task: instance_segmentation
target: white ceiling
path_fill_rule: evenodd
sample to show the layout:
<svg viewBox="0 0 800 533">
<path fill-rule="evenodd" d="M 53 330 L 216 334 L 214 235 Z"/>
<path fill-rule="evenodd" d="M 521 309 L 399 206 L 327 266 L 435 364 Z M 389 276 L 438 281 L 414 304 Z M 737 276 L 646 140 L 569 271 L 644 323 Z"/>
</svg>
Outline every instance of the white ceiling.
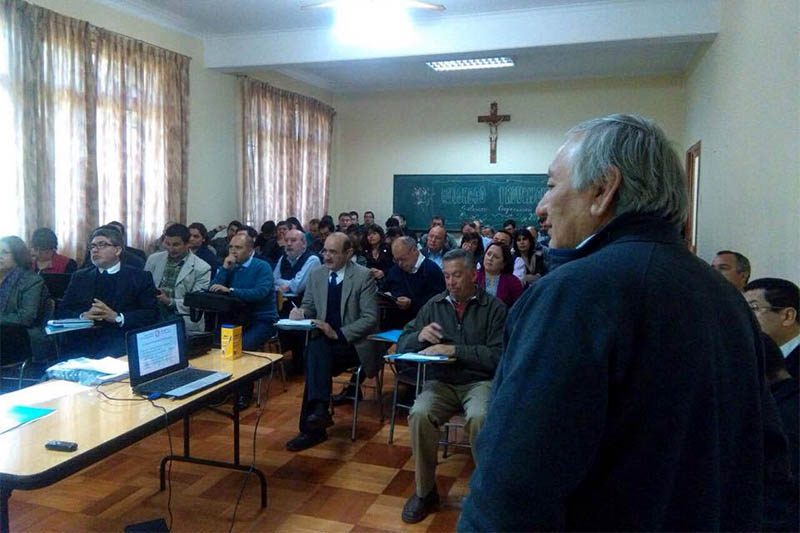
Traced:
<svg viewBox="0 0 800 533">
<path fill-rule="evenodd" d="M 448 8 L 443 12 L 416 11 L 413 16 L 417 29 L 416 41 L 392 49 L 346 45 L 335 41 L 330 30 L 334 20 L 330 9 L 299 9 L 316 0 L 100 0 L 113 7 L 205 40 L 205 66 L 231 72 L 275 71 L 336 93 L 397 89 L 440 87 L 594 77 L 676 74 L 684 72 L 699 48 L 717 35 L 721 0 L 435 0 Z M 426 60 L 493 55 L 498 52 L 513 56 L 517 63 L 516 68 L 466 72 L 436 73 L 424 66 Z"/>
</svg>

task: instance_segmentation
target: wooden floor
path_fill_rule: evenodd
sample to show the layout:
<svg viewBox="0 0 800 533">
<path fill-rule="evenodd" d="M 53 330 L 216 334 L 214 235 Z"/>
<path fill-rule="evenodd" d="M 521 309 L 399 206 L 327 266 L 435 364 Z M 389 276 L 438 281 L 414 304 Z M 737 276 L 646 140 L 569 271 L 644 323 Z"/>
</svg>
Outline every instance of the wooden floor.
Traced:
<svg viewBox="0 0 800 533">
<path fill-rule="evenodd" d="M 257 478 L 250 475 L 235 517 L 234 531 L 454 531 L 473 465 L 468 450 L 455 451 L 437 467 L 438 489 L 443 501 L 441 510 L 412 527 L 401 522 L 401 508 L 414 489 L 413 461 L 404 415 L 396 429 L 394 445 L 388 445 L 388 412 L 391 405 L 390 391 L 384 391 L 387 420 L 381 427 L 372 390 L 367 390 L 367 399 L 360 404 L 358 439 L 350 442 L 351 406 L 337 407 L 329 441 L 297 454 L 284 450 L 285 442 L 297 434 L 297 419 L 303 388 L 302 377 L 291 379 L 286 393 L 276 376 L 257 431 L 255 463 L 268 477 L 268 507 L 260 509 Z M 158 469 L 160 458 L 170 452 L 167 431 L 162 431 L 55 485 L 36 491 L 15 491 L 10 499 L 11 531 L 122 531 L 126 525 L 162 517 L 168 520 L 168 493 L 158 491 Z M 228 531 L 245 473 L 177 462 L 172 466 L 172 531 Z M 231 461 L 232 424 L 228 419 L 205 409 L 193 417 L 192 455 L 219 460 Z M 242 413 L 242 463 L 252 463 L 252 438 L 258 411 L 255 405 Z M 171 425 L 172 444 L 177 454 L 182 450 L 181 424 Z"/>
</svg>

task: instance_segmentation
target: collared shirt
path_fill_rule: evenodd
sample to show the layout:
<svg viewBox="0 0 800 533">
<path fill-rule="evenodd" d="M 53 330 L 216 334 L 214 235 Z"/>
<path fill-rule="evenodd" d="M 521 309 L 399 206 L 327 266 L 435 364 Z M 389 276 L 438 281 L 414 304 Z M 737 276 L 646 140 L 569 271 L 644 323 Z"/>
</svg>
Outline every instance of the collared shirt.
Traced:
<svg viewBox="0 0 800 533">
<path fill-rule="evenodd" d="M 245 262 L 238 266 L 241 268 L 248 268 L 250 265 L 255 255 L 255 252 L 253 251 Z"/>
<path fill-rule="evenodd" d="M 285 255 L 279 259 L 279 260 L 273 272 L 274 281 L 276 286 L 288 286 L 289 292 L 297 294 L 304 292 L 310 270 L 320 265 L 320 259 L 315 255 L 310 255 L 297 274 L 291 279 L 285 279 L 281 278 L 281 264 L 286 258 L 293 267 L 300 256 L 292 259 Z M 304 250 L 300 255 L 306 251 Z"/>
<path fill-rule="evenodd" d="M 443 249 L 436 252 L 428 250 L 427 258 L 433 262 L 441 269 L 443 269 L 443 259 L 444 251 Z"/>
<path fill-rule="evenodd" d="M 800 335 L 798 335 L 791 340 L 785 343 L 780 347 L 783 354 L 784 358 L 787 358 L 792 351 L 800 344 Z"/>
<path fill-rule="evenodd" d="M 472 296 L 467 301 L 461 302 L 456 301 L 448 292 L 446 298 L 453 306 L 458 318 L 459 322 L 463 319 L 463 315 L 470 300 L 477 300 L 477 292 Z"/>
<path fill-rule="evenodd" d="M 163 274 L 158 286 L 161 288 L 168 297 L 173 298 L 174 294 L 174 290 L 180 271 L 185 263 L 186 256 L 175 260 L 168 257 L 165 265 Z"/>
<path fill-rule="evenodd" d="M 344 278 L 344 274 L 346 269 L 346 264 L 343 268 L 335 272 L 336 274 L 336 284 L 338 285 L 342 283 Z M 330 279 L 330 273 L 329 271 L 328 275 L 329 281 Z"/>
<path fill-rule="evenodd" d="M 426 258 L 423 254 L 419 253 L 418 258 L 415 265 L 411 270 L 410 274 L 416 274 L 416 273 L 419 269 Z"/>
<path fill-rule="evenodd" d="M 104 269 L 100 267 L 97 267 L 99 272 L 102 274 L 102 273 L 106 273 L 110 275 L 116 274 L 120 271 L 121 267 L 121 262 L 119 262 L 114 265 L 108 268 Z"/>
</svg>

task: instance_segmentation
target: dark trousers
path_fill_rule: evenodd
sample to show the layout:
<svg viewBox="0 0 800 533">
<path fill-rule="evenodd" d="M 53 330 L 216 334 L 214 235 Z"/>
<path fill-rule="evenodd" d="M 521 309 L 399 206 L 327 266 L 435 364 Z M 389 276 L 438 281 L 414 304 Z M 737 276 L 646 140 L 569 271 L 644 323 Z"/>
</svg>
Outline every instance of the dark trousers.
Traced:
<svg viewBox="0 0 800 533">
<path fill-rule="evenodd" d="M 242 349 L 248 351 L 258 351 L 262 349 L 264 343 L 275 335 L 276 330 L 273 324 L 268 321 L 260 321 L 256 320 L 243 328 L 242 341 Z"/>
<path fill-rule="evenodd" d="M 327 407 L 329 403 L 332 390 L 332 377 L 339 374 L 348 368 L 359 365 L 360 361 L 354 347 L 348 343 L 330 340 L 322 334 L 310 340 L 306 350 L 305 359 L 306 372 L 305 387 L 299 425 L 300 431 L 307 434 L 311 434 L 315 432 L 305 427 L 305 420 L 315 407 L 321 403 Z"/>
</svg>

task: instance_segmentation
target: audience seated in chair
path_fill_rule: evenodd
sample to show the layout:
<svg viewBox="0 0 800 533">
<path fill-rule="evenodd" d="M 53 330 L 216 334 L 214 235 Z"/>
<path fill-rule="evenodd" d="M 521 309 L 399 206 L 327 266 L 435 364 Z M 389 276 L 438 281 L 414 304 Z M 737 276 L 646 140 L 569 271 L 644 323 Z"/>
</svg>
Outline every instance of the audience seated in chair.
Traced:
<svg viewBox="0 0 800 533">
<path fill-rule="evenodd" d="M 209 245 L 216 251 L 218 259 L 222 262 L 228 255 L 228 245 L 235 234 L 242 228 L 243 224 L 237 220 L 233 220 L 226 226 L 218 226 L 209 232 L 208 238 L 211 239 Z M 226 235 L 219 237 L 215 237 L 221 230 L 226 230 Z"/>
<path fill-rule="evenodd" d="M 366 337 L 377 330 L 378 312 L 375 298 L 376 290 L 375 282 L 368 269 L 352 262 L 351 257 L 353 253 L 351 241 L 345 234 L 338 232 L 327 237 L 323 251 L 325 268 L 318 268 L 310 274 L 301 307 L 292 310 L 290 317 L 294 319 L 311 318 L 316 326 L 306 351 L 306 382 L 299 423 L 300 434 L 285 445 L 289 451 L 299 451 L 313 446 L 327 439 L 326 428 L 334 424 L 328 410 L 331 398 L 332 376 L 337 375 L 346 369 L 361 364 L 364 377 L 373 377 L 377 375 L 380 362 L 380 350 Z"/>
<path fill-rule="evenodd" d="M 510 309 L 524 290 L 521 281 L 513 273 L 513 260 L 509 247 L 498 242 L 492 242 L 484 253 L 483 267 L 477 274 L 477 282 L 487 293 L 498 298 Z"/>
<path fill-rule="evenodd" d="M 109 229 L 120 234 L 123 244 L 123 252 L 120 257 L 122 265 L 143 270 L 146 260 L 146 256 L 142 250 L 131 247 L 125 245 L 125 230 L 123 225 L 118 222 L 112 222 L 96 229 Z M 91 267 L 92 262 L 91 251 L 88 245 L 81 268 Z"/>
<path fill-rule="evenodd" d="M 742 253 L 726 250 L 717 252 L 711 264 L 712 268 L 721 274 L 728 281 L 736 287 L 739 291 L 743 291 L 745 286 L 748 282 L 751 271 L 750 261 Z"/>
<path fill-rule="evenodd" d="M 390 322 L 382 327 L 402 327 L 405 323 L 414 318 L 421 307 L 433 296 L 445 290 L 445 283 L 441 268 L 429 259 L 425 258 L 418 250 L 413 238 L 405 236 L 395 240 L 391 246 L 395 264 L 387 273 L 384 288 L 396 298 L 400 312 L 395 316 L 390 318 Z"/>
<path fill-rule="evenodd" d="M 74 272 L 63 298 L 56 309 L 56 318 L 81 318 L 94 320 L 96 328 L 63 334 L 63 355 L 98 357 L 122 355 L 126 353 L 125 335 L 127 331 L 155 323 L 159 319 L 156 292 L 151 273 L 124 264 L 124 242 L 121 234 L 114 227 L 101 227 L 92 234 L 89 246 L 91 265 Z"/>
<path fill-rule="evenodd" d="M 153 281 L 158 291 L 157 296 L 160 320 L 169 320 L 183 315 L 187 334 L 204 332 L 204 318 L 195 323 L 189 316 L 189 310 L 183 303 L 185 295 L 192 292 L 207 290 L 210 283 L 210 266 L 189 250 L 190 231 L 184 224 L 172 224 L 165 232 L 162 241 L 163 251 L 152 254 L 146 262 L 145 270 L 153 275 Z"/>
<path fill-rule="evenodd" d="M 38 228 L 33 233 L 31 238 L 30 247 L 33 269 L 34 273 L 44 273 L 71 274 L 77 270 L 77 263 L 75 260 L 57 253 L 58 243 L 57 237 L 51 229 L 47 228 Z"/>
<path fill-rule="evenodd" d="M 744 288 L 744 294 L 760 325 L 763 332 L 770 336 L 775 343 L 779 346 L 785 359 L 785 366 L 789 373 L 796 379 L 800 379 L 800 288 L 790 281 L 778 278 L 761 278 L 748 283 Z"/>
<path fill-rule="evenodd" d="M 188 226 L 190 236 L 189 239 L 189 247 L 193 254 L 207 263 L 210 267 L 210 274 L 212 280 L 215 276 L 220 264 L 220 262 L 216 255 L 215 251 L 208 246 L 208 233 L 206 227 L 202 223 L 194 222 Z"/>
<path fill-rule="evenodd" d="M 51 354 L 50 345 L 43 332 L 48 294 L 44 281 L 31 270 L 31 259 L 28 248 L 20 238 L 15 236 L 8 236 L 0 239 L 0 325 L 15 328 L 23 328 L 27 331 L 32 355 L 37 359 L 45 359 Z M 0 337 L 0 353 L 5 358 L 11 354 L 6 354 L 2 347 L 3 339 Z"/>
<path fill-rule="evenodd" d="M 409 428 L 415 465 L 415 492 L 406 503 L 402 513 L 403 522 L 417 523 L 440 503 L 435 480 L 435 473 L 440 427 L 456 414 L 464 410 L 466 420 L 465 429 L 472 444 L 481 429 L 486 414 L 493 377 L 502 351 L 503 329 L 507 312 L 504 305 L 475 284 L 475 263 L 468 251 L 457 249 L 447 253 L 444 258 L 444 274 L 447 290 L 431 298 L 420 310 L 415 320 L 406 326 L 397 343 L 397 353 L 412 352 L 447 355 L 455 359 L 452 363 L 432 364 L 427 371 L 428 380 L 413 405 L 409 415 Z"/>
</svg>

